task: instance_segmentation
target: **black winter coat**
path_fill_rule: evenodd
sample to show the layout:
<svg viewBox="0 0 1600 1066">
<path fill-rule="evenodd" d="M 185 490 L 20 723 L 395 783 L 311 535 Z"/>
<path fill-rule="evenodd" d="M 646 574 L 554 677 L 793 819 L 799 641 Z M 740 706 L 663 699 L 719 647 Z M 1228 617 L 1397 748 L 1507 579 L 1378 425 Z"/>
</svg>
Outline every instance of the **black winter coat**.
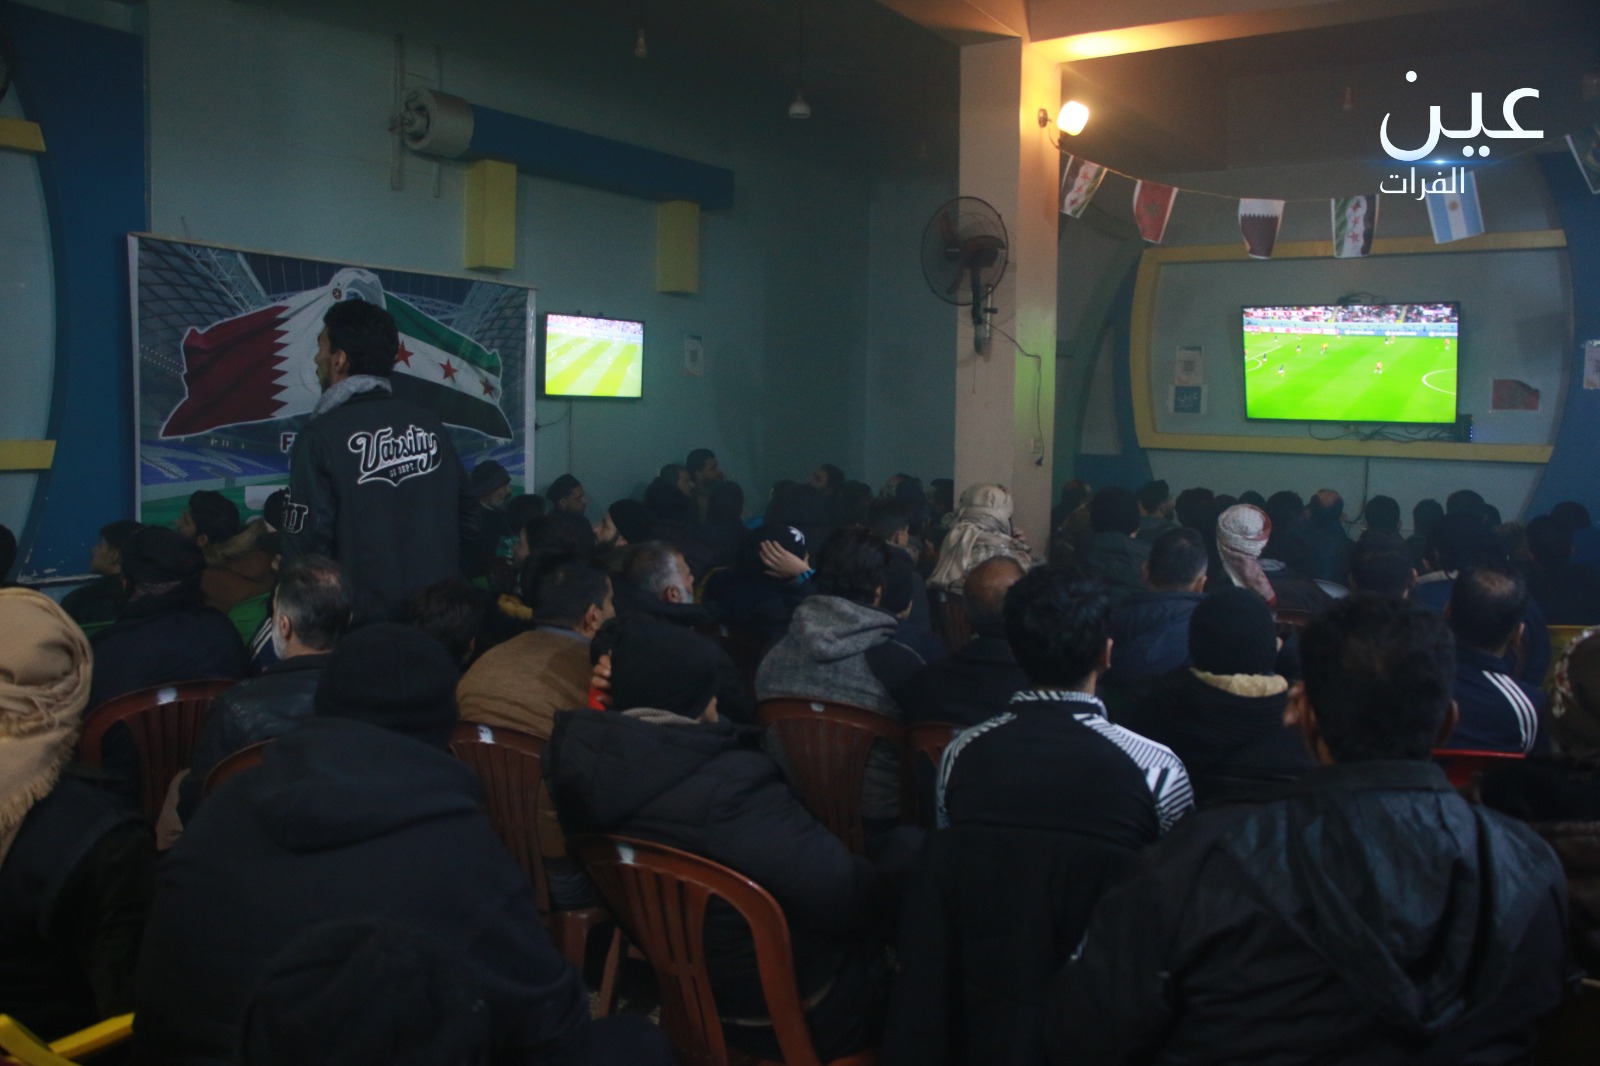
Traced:
<svg viewBox="0 0 1600 1066">
<path fill-rule="evenodd" d="M 587 1061 L 591 1025 L 586 991 L 579 975 L 553 948 L 538 913 L 533 890 L 480 809 L 481 791 L 473 771 L 445 751 L 364 722 L 316 717 L 271 744 L 260 767 L 238 776 L 210 796 L 162 865 L 139 964 L 135 1052 L 138 1063 L 220 1066 L 235 1061 L 239 1019 L 269 959 L 297 935 L 312 926 L 340 919 L 369 918 L 412 924 L 462 953 L 478 979 L 488 1006 L 494 1063 L 567 1064 Z"/>
<path fill-rule="evenodd" d="M 202 797 L 205 778 L 221 760 L 249 745 L 285 734 L 301 721 L 312 716 L 315 691 L 330 654 L 324 653 L 296 656 L 275 662 L 260 674 L 219 693 L 205 719 L 191 759 L 190 772 L 180 786 L 179 817 L 185 823 L 192 817 Z"/>
<path fill-rule="evenodd" d="M 1053 1060 L 1061 1064 L 1150 1063 L 1488 1064 L 1526 1061 L 1537 1021 L 1560 1003 L 1566 974 L 1564 934 L 1566 903 L 1561 867 L 1547 845 L 1526 827 L 1462 799 L 1435 766 L 1414 762 L 1368 762 L 1318 768 L 1265 804 L 1221 807 L 1192 817 L 1147 855 L 1144 872 L 1103 899 L 1089 926 L 1082 952 L 1056 979 L 1049 1001 L 1056 1024 Z"/>
<path fill-rule="evenodd" d="M 760 732 L 724 724 L 663 726 L 612 713 L 559 712 L 545 756 L 546 776 L 566 835 L 599 832 L 642 837 L 701 855 L 748 875 L 776 898 L 788 919 L 802 998 L 820 991 L 851 952 L 851 934 L 860 929 L 874 876 L 872 865 L 852 853 L 805 810 L 771 758 L 759 750 Z M 721 1015 L 757 1018 L 766 1014 L 751 941 L 744 923 L 726 906 L 714 905 L 707 917 L 706 952 Z"/>
<path fill-rule="evenodd" d="M 79 779 L 63 776 L 53 791 L 28 812 L 0 868 L 0 1011 L 13 1016 L 46 1040 L 56 1039 L 115 1014 L 132 1010 L 138 949 L 154 886 L 156 856 L 153 837 L 136 809 L 104 790 Z"/>
<path fill-rule="evenodd" d="M 199 605 L 196 592 L 179 590 L 165 595 L 142 596 L 128 602 L 117 622 L 96 634 L 90 641 L 94 652 L 94 666 L 88 708 L 93 708 L 111 698 L 153 685 L 210 678 L 243 678 L 248 670 L 248 655 L 234 625 L 225 614 Z"/>
<path fill-rule="evenodd" d="M 281 539 L 285 561 L 313 552 L 338 560 L 353 590 L 355 619 L 359 622 L 393 617 L 407 594 L 458 573 L 459 553 L 458 508 L 463 474 L 450 434 L 434 413 L 380 391 L 358 393 L 340 405 L 312 418 L 297 435 L 290 452 L 290 504 Z"/>
</svg>

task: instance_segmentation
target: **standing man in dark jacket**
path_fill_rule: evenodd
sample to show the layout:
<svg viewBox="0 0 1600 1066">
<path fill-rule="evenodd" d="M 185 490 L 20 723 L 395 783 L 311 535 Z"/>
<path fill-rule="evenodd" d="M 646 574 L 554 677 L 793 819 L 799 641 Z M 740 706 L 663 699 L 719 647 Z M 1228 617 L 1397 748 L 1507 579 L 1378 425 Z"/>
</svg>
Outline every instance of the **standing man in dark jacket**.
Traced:
<svg viewBox="0 0 1600 1066">
<path fill-rule="evenodd" d="M 1290 710 L 1322 764 L 1269 803 L 1202 811 L 1148 854 L 1145 873 L 1102 899 L 1076 958 L 1063 969 L 1052 990 L 1058 1063 L 1301 1062 L 1336 1063 L 1505 1063 L 1526 1061 L 1533 1047 L 1534 1023 L 1560 1003 L 1565 969 L 1565 889 L 1561 867 L 1549 848 L 1530 829 L 1461 799 L 1428 754 L 1453 723 L 1451 638 L 1441 619 L 1408 602 L 1360 597 L 1340 602 L 1302 634 L 1303 685 L 1296 687 Z"/>
<path fill-rule="evenodd" d="M 456 573 L 458 561 L 458 507 L 463 475 L 452 441 L 438 417 L 430 411 L 394 397 L 390 379 L 399 346 L 398 330 L 387 310 L 354 298 L 333 305 L 324 316 L 315 363 L 323 394 L 306 425 L 296 437 L 290 453 L 290 494 L 282 540 L 284 560 L 315 552 L 339 561 L 353 589 L 357 621 L 393 617 L 407 594 Z"/>
</svg>

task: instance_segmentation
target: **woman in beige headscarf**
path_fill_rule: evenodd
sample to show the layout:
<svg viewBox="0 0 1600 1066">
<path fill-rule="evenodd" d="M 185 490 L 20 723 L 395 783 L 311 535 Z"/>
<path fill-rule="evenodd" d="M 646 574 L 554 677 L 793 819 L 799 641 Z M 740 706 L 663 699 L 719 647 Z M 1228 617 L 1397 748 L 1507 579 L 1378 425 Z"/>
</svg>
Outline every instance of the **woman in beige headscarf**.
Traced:
<svg viewBox="0 0 1600 1066">
<path fill-rule="evenodd" d="M 46 1039 L 53 1039 L 110 1015 L 132 1009 L 137 950 L 153 886 L 154 856 L 150 834 L 136 811 L 98 787 L 62 773 L 72 755 L 90 689 L 91 649 L 81 630 L 53 600 L 27 589 L 0 589 L 0 1012 L 11 1014 Z"/>
<path fill-rule="evenodd" d="M 968 488 L 962 495 L 957 516 L 943 542 L 938 563 L 928 580 L 929 586 L 957 593 L 963 590 L 966 575 L 980 563 L 997 556 L 1009 556 L 1026 569 L 1033 562 L 1026 540 L 1011 525 L 1013 503 L 1006 489 L 998 484 L 979 484 Z"/>
</svg>

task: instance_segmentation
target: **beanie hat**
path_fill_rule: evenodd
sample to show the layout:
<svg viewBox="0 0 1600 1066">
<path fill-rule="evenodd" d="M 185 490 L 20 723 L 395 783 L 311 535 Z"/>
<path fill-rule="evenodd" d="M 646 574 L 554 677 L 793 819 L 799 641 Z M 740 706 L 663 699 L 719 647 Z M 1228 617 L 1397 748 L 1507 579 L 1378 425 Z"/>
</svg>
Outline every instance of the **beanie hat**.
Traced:
<svg viewBox="0 0 1600 1066">
<path fill-rule="evenodd" d="M 488 1011 L 476 979 L 463 958 L 423 930 L 391 922 L 346 919 L 306 928 L 269 961 L 248 1007 L 241 1030 L 241 1063 L 256 1066 L 291 1062 L 301 1066 L 463 1066 L 487 1063 L 490 1038 Z"/>
<path fill-rule="evenodd" d="M 1188 647 L 1192 665 L 1199 670 L 1218 675 L 1269 675 L 1274 673 L 1278 650 L 1274 621 L 1270 610 L 1262 599 L 1248 588 L 1232 587 L 1207 595 L 1196 608 L 1190 622 Z"/>
<path fill-rule="evenodd" d="M 511 477 L 501 464 L 490 458 L 476 465 L 468 479 L 464 495 L 474 498 L 479 498 L 510 484 Z"/>
<path fill-rule="evenodd" d="M 455 691 L 461 673 L 442 644 L 413 627 L 393 622 L 378 622 L 359 628 L 342 639 L 330 656 L 315 693 L 314 707 L 316 715 L 365 721 L 439 747 L 445 746 L 458 719 Z"/>
<path fill-rule="evenodd" d="M 145 526 L 132 536 L 122 560 L 123 574 L 135 585 L 161 585 L 198 579 L 205 567 L 205 560 L 201 549 L 172 529 L 156 526 Z"/>
<path fill-rule="evenodd" d="M 708 638 L 690 630 L 640 617 L 631 617 L 619 625 L 612 651 L 612 704 L 618 711 L 642 707 L 662 709 L 687 718 L 699 717 L 717 691 L 717 647 Z"/>
<path fill-rule="evenodd" d="M 631 544 L 642 543 L 651 539 L 653 520 L 649 511 L 642 502 L 631 499 L 622 499 L 612 504 L 607 511 L 618 532 Z"/>
</svg>

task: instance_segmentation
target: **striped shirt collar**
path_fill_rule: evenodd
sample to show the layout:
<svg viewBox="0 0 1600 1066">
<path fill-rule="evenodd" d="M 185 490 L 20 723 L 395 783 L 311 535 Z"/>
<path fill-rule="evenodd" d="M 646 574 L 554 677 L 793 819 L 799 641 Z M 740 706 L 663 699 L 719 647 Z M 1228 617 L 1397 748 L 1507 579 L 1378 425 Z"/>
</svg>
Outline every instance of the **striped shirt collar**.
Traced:
<svg viewBox="0 0 1600 1066">
<path fill-rule="evenodd" d="M 1086 704 L 1085 712 L 1091 711 L 1103 718 L 1107 716 L 1103 702 L 1093 695 L 1074 690 L 1039 688 L 1018 691 L 1011 698 L 1010 703 L 1043 702 L 1065 702 Z"/>
</svg>

